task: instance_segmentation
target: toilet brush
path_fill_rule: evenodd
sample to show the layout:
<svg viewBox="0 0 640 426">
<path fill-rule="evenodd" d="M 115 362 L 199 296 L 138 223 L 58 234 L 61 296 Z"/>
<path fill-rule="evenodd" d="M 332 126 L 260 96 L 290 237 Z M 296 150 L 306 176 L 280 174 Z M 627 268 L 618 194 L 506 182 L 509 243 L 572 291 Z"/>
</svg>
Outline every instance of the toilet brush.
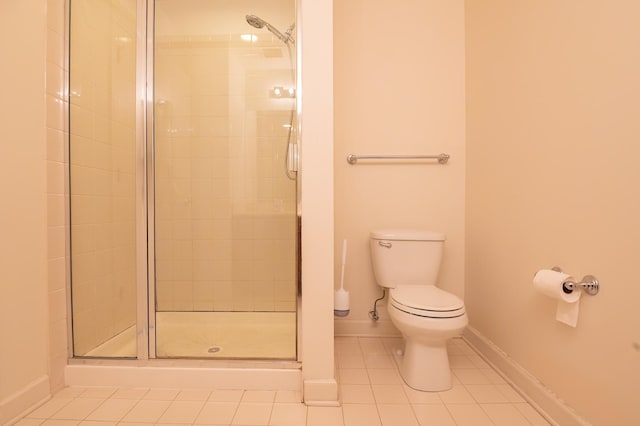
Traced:
<svg viewBox="0 0 640 426">
<path fill-rule="evenodd" d="M 347 316 L 349 313 L 349 292 L 344 289 L 344 274 L 346 261 L 347 247 L 347 242 L 346 238 L 343 242 L 342 258 L 341 267 L 341 271 L 340 288 L 335 291 L 334 300 L 334 315 L 341 317 Z"/>
</svg>

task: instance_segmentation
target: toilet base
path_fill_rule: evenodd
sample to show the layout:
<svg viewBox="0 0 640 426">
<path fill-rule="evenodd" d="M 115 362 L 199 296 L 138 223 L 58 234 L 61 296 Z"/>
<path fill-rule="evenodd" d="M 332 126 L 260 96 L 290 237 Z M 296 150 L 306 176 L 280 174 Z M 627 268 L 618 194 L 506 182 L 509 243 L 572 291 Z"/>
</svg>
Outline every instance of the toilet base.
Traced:
<svg viewBox="0 0 640 426">
<path fill-rule="evenodd" d="M 413 341 L 406 339 L 405 344 L 404 354 L 396 357 L 401 377 L 411 388 L 422 391 L 442 391 L 450 389 L 452 386 L 451 375 L 446 345 L 446 341 L 442 342 L 431 342 L 428 344 Z"/>
</svg>

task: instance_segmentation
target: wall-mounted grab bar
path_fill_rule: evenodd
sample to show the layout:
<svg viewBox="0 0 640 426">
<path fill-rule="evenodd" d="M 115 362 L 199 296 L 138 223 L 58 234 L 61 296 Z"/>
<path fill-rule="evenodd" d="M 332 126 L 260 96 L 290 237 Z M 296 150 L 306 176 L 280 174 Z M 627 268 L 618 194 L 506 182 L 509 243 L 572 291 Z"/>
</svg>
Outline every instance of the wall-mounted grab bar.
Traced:
<svg viewBox="0 0 640 426">
<path fill-rule="evenodd" d="M 351 154 L 347 155 L 347 162 L 350 164 L 356 164 L 359 160 L 364 159 L 387 160 L 405 160 L 428 159 L 437 159 L 438 163 L 442 164 L 446 164 L 451 156 L 443 153 L 438 155 L 357 155 Z"/>
</svg>

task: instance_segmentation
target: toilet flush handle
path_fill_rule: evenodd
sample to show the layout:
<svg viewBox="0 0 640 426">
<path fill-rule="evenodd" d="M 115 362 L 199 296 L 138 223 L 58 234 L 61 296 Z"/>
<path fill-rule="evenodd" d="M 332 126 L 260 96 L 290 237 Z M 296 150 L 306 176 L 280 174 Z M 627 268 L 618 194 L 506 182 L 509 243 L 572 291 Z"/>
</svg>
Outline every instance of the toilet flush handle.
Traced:
<svg viewBox="0 0 640 426">
<path fill-rule="evenodd" d="M 386 248 L 390 248 L 392 247 L 392 243 L 391 242 L 383 241 L 378 241 L 378 245 L 379 245 Z"/>
</svg>

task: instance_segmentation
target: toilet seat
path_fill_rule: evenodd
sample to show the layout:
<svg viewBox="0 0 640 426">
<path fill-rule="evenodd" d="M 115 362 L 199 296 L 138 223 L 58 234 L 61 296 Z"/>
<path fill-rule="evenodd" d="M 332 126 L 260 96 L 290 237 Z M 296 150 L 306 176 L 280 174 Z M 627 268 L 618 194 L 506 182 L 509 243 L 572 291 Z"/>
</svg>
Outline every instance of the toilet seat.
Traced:
<svg viewBox="0 0 640 426">
<path fill-rule="evenodd" d="M 405 285 L 390 289 L 389 300 L 392 306 L 406 313 L 417 316 L 431 318 L 442 318 L 442 319 L 459 317 L 465 314 L 464 303 L 461 299 L 454 295 L 431 285 Z"/>
</svg>

